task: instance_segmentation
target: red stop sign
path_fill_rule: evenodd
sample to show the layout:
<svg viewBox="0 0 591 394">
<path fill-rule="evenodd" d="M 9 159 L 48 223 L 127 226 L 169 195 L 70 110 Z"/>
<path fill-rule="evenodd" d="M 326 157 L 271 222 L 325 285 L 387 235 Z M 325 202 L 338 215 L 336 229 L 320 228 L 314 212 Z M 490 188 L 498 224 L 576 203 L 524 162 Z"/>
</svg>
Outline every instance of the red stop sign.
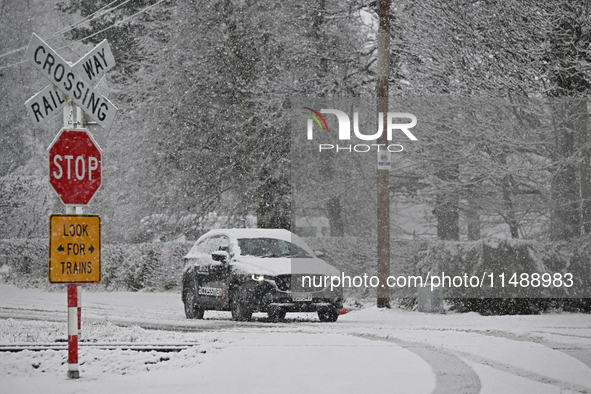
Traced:
<svg viewBox="0 0 591 394">
<path fill-rule="evenodd" d="M 93 140 L 86 130 L 72 130 L 62 129 L 49 148 L 49 175 L 50 183 L 65 205 L 82 206 L 88 204 L 101 184 L 101 153 L 98 146 Z"/>
</svg>

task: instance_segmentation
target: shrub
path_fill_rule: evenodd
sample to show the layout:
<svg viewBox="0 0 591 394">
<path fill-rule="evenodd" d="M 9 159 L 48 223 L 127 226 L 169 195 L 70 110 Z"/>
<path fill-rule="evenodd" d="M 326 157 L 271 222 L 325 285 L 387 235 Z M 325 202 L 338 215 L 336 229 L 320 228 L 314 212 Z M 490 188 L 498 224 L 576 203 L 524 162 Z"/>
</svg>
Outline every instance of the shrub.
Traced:
<svg viewBox="0 0 591 394">
<path fill-rule="evenodd" d="M 443 290 L 444 298 L 458 311 L 476 311 L 482 314 L 526 314 L 537 313 L 551 308 L 578 305 L 578 310 L 584 310 L 586 302 L 580 305 L 572 301 L 575 297 L 589 297 L 589 251 L 591 243 L 587 242 L 580 245 L 576 242 L 564 245 L 523 240 L 508 239 L 499 241 L 493 240 L 483 240 L 471 242 L 460 242 L 438 241 L 429 243 L 427 249 L 418 253 L 416 257 L 418 274 L 445 275 L 450 277 L 467 275 L 486 279 L 484 287 L 480 288 L 446 286 Z M 526 281 L 521 282 L 521 274 L 563 274 L 568 272 L 573 274 L 574 284 L 571 288 L 539 285 L 535 286 Z M 487 286 L 492 274 L 495 281 L 494 289 Z M 520 285 L 514 286 L 509 283 L 511 278 L 516 278 Z M 505 286 L 501 287 L 500 274 L 504 275 Z"/>
<path fill-rule="evenodd" d="M 151 291 L 175 291 L 179 289 L 183 265 L 182 257 L 187 253 L 191 245 L 183 243 L 145 243 L 143 244 L 105 244 L 101 246 L 101 284 L 91 286 L 89 289 L 100 289 L 130 291 L 146 290 Z M 33 285 L 37 287 L 52 288 L 47 279 L 48 253 L 48 239 L 12 239 L 0 241 L 0 251 L 8 251 L 8 264 L 10 269 L 5 281 L 25 287 Z"/>
</svg>

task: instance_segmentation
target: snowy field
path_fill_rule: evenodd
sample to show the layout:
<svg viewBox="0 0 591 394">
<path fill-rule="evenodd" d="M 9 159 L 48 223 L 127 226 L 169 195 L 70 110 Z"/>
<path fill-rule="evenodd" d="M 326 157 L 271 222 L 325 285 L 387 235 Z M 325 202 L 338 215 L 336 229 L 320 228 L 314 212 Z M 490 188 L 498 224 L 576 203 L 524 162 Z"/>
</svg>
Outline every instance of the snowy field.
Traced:
<svg viewBox="0 0 591 394">
<path fill-rule="evenodd" d="M 372 392 L 421 393 L 591 393 L 591 315 L 558 313 L 535 316 L 481 316 L 475 313 L 438 315 L 398 310 L 381 310 L 371 306 L 342 315 L 336 323 L 319 323 L 314 313 L 291 315 L 282 323 L 270 323 L 264 314 L 257 314 L 253 322 L 239 323 L 231 321 L 229 313 L 207 312 L 203 321 L 184 319 L 180 295 L 171 293 L 109 293 L 84 291 L 82 296 L 83 310 L 83 342 L 80 349 L 81 379 L 67 380 L 67 353 L 64 349 L 14 352 L 0 351 L 0 393 L 161 393 L 167 391 L 176 393 L 349 393 Z M 49 292 L 0 284 L 0 346 L 27 344 L 47 344 L 63 346 L 67 336 L 65 286 Z M 143 344 L 176 346 L 178 351 L 155 350 L 141 352 L 127 348 Z"/>
</svg>

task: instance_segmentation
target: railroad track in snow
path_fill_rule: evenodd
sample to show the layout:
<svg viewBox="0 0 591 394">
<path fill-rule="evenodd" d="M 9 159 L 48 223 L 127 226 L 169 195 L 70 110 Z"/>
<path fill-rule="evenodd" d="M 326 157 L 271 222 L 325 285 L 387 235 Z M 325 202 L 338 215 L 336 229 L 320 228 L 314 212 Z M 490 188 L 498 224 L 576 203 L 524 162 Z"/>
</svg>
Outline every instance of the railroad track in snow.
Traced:
<svg viewBox="0 0 591 394">
<path fill-rule="evenodd" d="M 162 352 L 179 352 L 198 345 L 199 344 L 176 343 L 160 344 L 144 343 L 108 343 L 86 342 L 81 342 L 77 344 L 79 348 L 88 348 L 106 350 L 128 350 L 142 352 L 149 352 L 153 351 Z M 19 352 L 27 350 L 30 351 L 44 351 L 48 350 L 61 351 L 68 351 L 68 344 L 65 342 L 45 343 L 26 343 L 0 344 L 0 352 Z"/>
</svg>

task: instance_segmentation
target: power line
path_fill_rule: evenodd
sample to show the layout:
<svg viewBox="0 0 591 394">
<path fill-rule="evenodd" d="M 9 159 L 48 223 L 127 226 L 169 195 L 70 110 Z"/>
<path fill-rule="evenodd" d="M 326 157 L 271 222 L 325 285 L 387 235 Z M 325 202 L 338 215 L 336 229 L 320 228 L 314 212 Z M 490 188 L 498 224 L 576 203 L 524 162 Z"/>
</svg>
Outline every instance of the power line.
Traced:
<svg viewBox="0 0 591 394">
<path fill-rule="evenodd" d="M 81 25 L 88 17 L 89 22 L 96 17 L 105 15 L 130 2 L 132 0 L 126 0 L 122 3 L 117 4 L 116 6 L 112 8 L 107 10 L 99 15 L 95 15 L 115 3 L 120 0 L 114 0 L 102 8 L 94 12 L 90 15 L 83 19 L 73 24 L 58 32 L 51 35 L 51 37 L 48 37 L 48 40 L 53 38 L 59 35 L 64 34 L 72 30 L 77 26 Z"/>
<path fill-rule="evenodd" d="M 72 30 L 77 26 L 87 21 L 93 20 L 96 14 L 120 0 L 115 0 L 98 10 L 84 18 L 61 30 L 53 34 L 49 37 L 45 39 L 47 40 L 51 39 L 59 35 L 64 34 Z M 21 51 L 25 50 L 28 46 L 23 46 L 0 55 L 0 58 L 2 58 Z M 100 15 L 101 16 L 107 13 L 112 11 L 122 5 L 130 1 L 131 0 L 126 0 L 126 1 Z"/>
<path fill-rule="evenodd" d="M 58 49 L 66 48 L 76 43 L 86 40 L 114 27 L 116 27 L 138 15 L 145 12 L 163 2 L 167 0 L 160 0 L 155 3 L 147 7 L 128 17 L 116 22 L 112 25 L 99 31 L 94 33 L 75 41 L 70 42 L 70 43 L 59 48 Z M 8 68 L 25 63 L 26 63 L 26 60 L 24 60 L 5 66 L 0 66 L 0 70 Z M 27 48 L 27 46 L 25 46 L 1 55 L 0 54 L 0 58 L 9 54 L 18 52 Z M 103 15 L 110 12 L 128 2 L 132 0 L 126 0 L 125 2 L 120 4 L 105 12 Z M 53 35 L 49 38 L 52 38 L 59 34 L 64 34 L 60 32 L 58 32 Z M 73 29 L 73 26 L 72 29 L 66 28 L 64 33 L 68 31 Z M 109 5 L 114 3 L 116 0 L 109 4 Z M 103 9 L 108 6 L 107 4 Z"/>
<path fill-rule="evenodd" d="M 58 49 L 62 49 L 68 47 L 77 42 L 79 42 L 88 39 L 114 27 L 116 27 L 122 24 L 128 20 L 152 8 L 165 1 L 167 0 L 160 0 L 155 3 L 149 6 L 148 6 L 134 14 L 128 17 L 116 22 L 112 25 L 99 31 L 85 37 L 79 40 L 70 42 L 70 43 L 59 48 Z"/>
<path fill-rule="evenodd" d="M 95 16 L 102 16 L 108 13 L 113 11 L 123 5 L 127 3 L 132 0 L 127 0 L 108 10 L 98 15 L 97 14 L 118 1 L 120 0 L 115 0 L 83 19 L 55 33 L 46 39 L 48 40 L 53 38 L 59 35 L 64 34 L 72 30 L 77 26 L 88 20 L 89 21 L 95 18 Z"/>
<path fill-rule="evenodd" d="M 25 63 L 28 61 L 24 60 L 22 61 L 18 61 L 20 62 L 15 63 L 5 66 L 0 66 L 0 70 L 2 70 L 8 68 Z"/>
</svg>

